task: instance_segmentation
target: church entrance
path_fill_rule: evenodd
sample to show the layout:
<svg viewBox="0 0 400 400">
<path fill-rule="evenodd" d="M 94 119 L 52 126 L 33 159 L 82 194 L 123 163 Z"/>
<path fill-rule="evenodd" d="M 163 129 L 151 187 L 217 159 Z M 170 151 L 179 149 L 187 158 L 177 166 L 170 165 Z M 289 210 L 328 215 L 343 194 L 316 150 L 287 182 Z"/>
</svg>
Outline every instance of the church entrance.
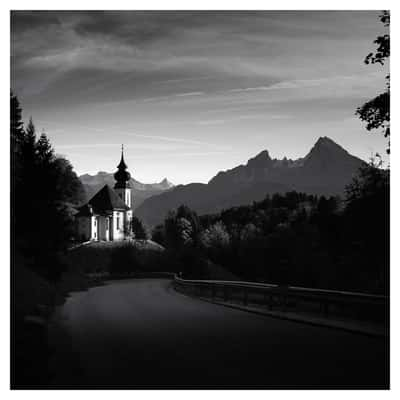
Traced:
<svg viewBox="0 0 400 400">
<path fill-rule="evenodd" d="M 98 236 L 99 240 L 108 241 L 110 240 L 110 224 L 109 217 L 105 216 L 99 216 L 98 219 Z"/>
</svg>

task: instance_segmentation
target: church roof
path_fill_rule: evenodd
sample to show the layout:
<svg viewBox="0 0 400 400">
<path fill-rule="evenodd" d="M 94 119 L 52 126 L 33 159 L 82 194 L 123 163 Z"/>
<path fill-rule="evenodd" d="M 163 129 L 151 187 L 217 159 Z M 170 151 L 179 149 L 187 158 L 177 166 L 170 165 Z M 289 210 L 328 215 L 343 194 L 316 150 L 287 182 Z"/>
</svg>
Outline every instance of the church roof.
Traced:
<svg viewBox="0 0 400 400">
<path fill-rule="evenodd" d="M 79 208 L 78 216 L 82 216 L 96 214 L 100 214 L 104 213 L 108 211 L 117 210 L 128 210 L 130 209 L 124 202 L 109 185 L 105 185 L 102 189 L 95 194 L 88 202 L 88 203 Z"/>
<path fill-rule="evenodd" d="M 92 211 L 90 206 L 87 203 L 82 206 L 77 208 L 78 211 L 75 215 L 75 217 L 86 216 L 90 216 L 92 215 Z"/>
</svg>

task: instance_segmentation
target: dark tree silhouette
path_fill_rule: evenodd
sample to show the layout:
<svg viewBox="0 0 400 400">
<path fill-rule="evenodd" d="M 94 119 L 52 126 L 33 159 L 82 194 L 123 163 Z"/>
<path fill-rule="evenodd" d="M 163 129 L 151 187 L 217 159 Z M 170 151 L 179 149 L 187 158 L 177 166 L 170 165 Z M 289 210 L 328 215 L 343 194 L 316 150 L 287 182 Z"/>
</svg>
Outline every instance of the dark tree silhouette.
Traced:
<svg viewBox="0 0 400 400">
<path fill-rule="evenodd" d="M 36 130 L 33 121 L 31 117 L 26 128 L 24 138 L 21 144 L 21 155 L 25 163 L 29 163 L 33 166 L 36 153 Z"/>
<path fill-rule="evenodd" d="M 144 240 L 148 238 L 147 232 L 142 222 L 139 218 L 134 215 L 132 217 L 131 225 L 131 229 L 134 235 L 135 239 Z"/>
<path fill-rule="evenodd" d="M 15 206 L 14 202 L 16 197 L 16 191 L 21 179 L 21 146 L 24 139 L 24 133 L 22 117 L 22 110 L 17 97 L 11 92 L 10 97 L 10 148 L 11 166 L 10 170 L 11 194 L 11 220 L 15 222 Z M 12 228 L 14 226 L 12 222 Z"/>
<path fill-rule="evenodd" d="M 165 228 L 164 224 L 160 224 L 156 226 L 155 226 L 152 231 L 151 233 L 151 237 L 153 241 L 162 245 L 165 246 L 166 243 Z"/>
<path fill-rule="evenodd" d="M 49 140 L 47 136 L 44 132 L 42 132 L 37 143 L 37 155 L 38 157 L 40 162 L 47 166 L 48 165 L 53 161 L 54 161 L 55 155 L 54 151 Z"/>
<path fill-rule="evenodd" d="M 72 233 L 72 221 L 71 204 L 77 204 L 83 192 L 83 188 L 72 167 L 68 160 L 56 156 L 53 148 L 45 132 L 36 140 L 36 131 L 32 118 L 24 131 L 21 118 L 21 108 L 17 98 L 11 94 L 11 128 L 10 132 L 12 144 L 12 183 L 11 187 L 12 205 L 12 234 L 15 251 L 23 255 L 29 262 L 30 266 L 47 278 L 56 279 L 62 270 L 62 266 L 58 261 L 58 253 L 68 247 Z"/>
<path fill-rule="evenodd" d="M 377 37 L 377 39 L 373 42 L 378 45 L 375 53 L 372 52 L 368 54 L 365 60 L 365 64 L 373 63 L 371 64 L 378 63 L 382 65 L 385 63 L 386 59 L 390 57 L 390 38 L 389 34 L 385 34 Z M 384 10 L 380 16 L 380 21 L 384 24 L 385 28 L 390 26 L 390 13 L 388 10 Z"/>
<path fill-rule="evenodd" d="M 374 293 L 388 293 L 388 221 L 383 212 L 388 216 L 388 185 L 383 184 L 382 179 L 386 173 L 381 168 L 375 168 L 358 176 L 348 188 L 346 202 L 335 196 L 316 196 L 292 191 L 284 194 L 277 194 L 250 205 L 230 208 L 215 214 L 198 216 L 198 241 L 191 240 L 193 229 L 189 219 L 193 212 L 186 207 L 181 209 L 182 216 L 178 217 L 178 210 L 170 213 L 163 224 L 153 231 L 153 236 L 162 240 L 173 263 L 173 270 L 183 271 L 184 275 L 196 278 L 209 278 L 210 268 L 217 266 L 241 279 L 321 288 L 362 291 Z"/>
<path fill-rule="evenodd" d="M 371 163 L 362 167 L 359 173 L 348 186 L 346 189 L 346 207 L 344 216 L 346 224 L 345 228 L 347 233 L 351 233 L 349 242 L 357 248 L 357 252 L 364 265 L 363 274 L 368 275 L 369 285 L 378 282 L 378 286 L 386 293 L 389 293 L 390 238 L 390 173 L 388 169 L 381 169 L 381 162 L 375 163 Z"/>
<path fill-rule="evenodd" d="M 11 143 L 11 147 L 14 152 L 18 152 L 18 148 L 24 137 L 24 133 L 22 117 L 22 110 L 19 102 L 17 97 L 11 91 L 10 100 L 10 123 Z"/>
<path fill-rule="evenodd" d="M 390 134 L 390 75 L 386 75 L 386 87 L 385 91 L 363 105 L 357 109 L 356 113 L 360 118 L 362 120 L 366 122 L 366 127 L 368 131 L 377 129 L 381 129 L 385 137 L 389 140 Z M 390 34 L 385 34 L 377 37 L 374 42 L 377 46 L 375 53 L 368 54 L 364 62 L 367 64 L 377 64 L 384 65 L 387 60 L 390 56 Z M 387 29 L 390 25 L 390 11 L 384 11 L 380 16 L 380 20 Z M 390 141 L 388 141 L 387 153 L 390 154 Z"/>
</svg>

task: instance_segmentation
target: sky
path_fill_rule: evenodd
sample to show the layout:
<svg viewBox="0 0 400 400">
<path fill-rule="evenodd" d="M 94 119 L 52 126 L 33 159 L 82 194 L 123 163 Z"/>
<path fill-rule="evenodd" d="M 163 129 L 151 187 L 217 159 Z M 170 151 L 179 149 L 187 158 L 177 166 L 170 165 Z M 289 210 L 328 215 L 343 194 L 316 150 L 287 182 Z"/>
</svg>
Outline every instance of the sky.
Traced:
<svg viewBox="0 0 400 400">
<path fill-rule="evenodd" d="M 387 67 L 363 64 L 364 57 L 375 49 L 374 39 L 385 30 L 378 18 L 380 11 L 192 11 L 188 12 L 166 11 L 87 11 L 13 11 L 11 15 L 11 87 L 21 102 L 25 123 L 32 117 L 38 133 L 46 132 L 57 153 L 68 157 L 78 174 L 115 171 L 120 157 L 120 147 L 124 144 L 125 158 L 132 176 L 143 183 L 159 182 L 166 177 L 174 183 L 208 182 L 218 171 L 236 167 L 266 149 L 273 158 L 297 158 L 305 156 L 320 136 L 328 136 L 353 154 L 365 160 L 375 153 L 384 153 L 386 145 L 383 135 L 367 133 L 364 125 L 355 115 L 355 109 L 384 90 Z"/>
</svg>

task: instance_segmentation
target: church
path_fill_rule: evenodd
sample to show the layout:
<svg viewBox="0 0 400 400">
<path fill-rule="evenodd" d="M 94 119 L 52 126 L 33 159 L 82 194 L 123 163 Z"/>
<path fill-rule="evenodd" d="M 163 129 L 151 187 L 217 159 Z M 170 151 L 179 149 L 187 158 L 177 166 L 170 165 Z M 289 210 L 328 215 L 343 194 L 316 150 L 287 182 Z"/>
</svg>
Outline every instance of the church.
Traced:
<svg viewBox="0 0 400 400">
<path fill-rule="evenodd" d="M 107 184 L 100 190 L 85 204 L 78 208 L 78 212 L 75 216 L 76 225 L 77 239 L 81 241 L 87 241 L 91 240 L 98 241 L 114 241 L 123 240 L 129 237 L 129 228 L 132 218 L 131 199 L 130 174 L 127 170 L 127 166 L 124 160 L 123 148 L 122 147 L 121 160 L 114 175 L 115 181 L 114 189 Z"/>
</svg>

